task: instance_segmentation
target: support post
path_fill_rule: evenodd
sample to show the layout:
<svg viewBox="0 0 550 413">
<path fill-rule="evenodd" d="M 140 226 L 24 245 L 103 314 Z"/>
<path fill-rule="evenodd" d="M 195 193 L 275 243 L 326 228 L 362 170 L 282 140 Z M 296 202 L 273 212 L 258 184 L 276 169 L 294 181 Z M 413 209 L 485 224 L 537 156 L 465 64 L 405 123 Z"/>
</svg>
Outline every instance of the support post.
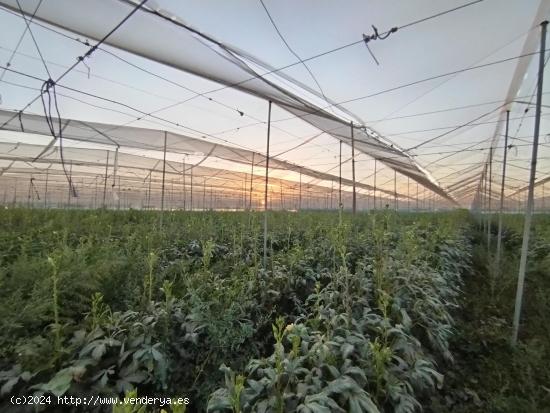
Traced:
<svg viewBox="0 0 550 413">
<path fill-rule="evenodd" d="M 490 255 L 491 249 L 490 250 L 491 243 L 491 218 L 492 208 L 491 204 L 492 196 L 492 169 L 493 147 L 490 148 L 489 165 L 488 191 L 488 206 L 487 229 L 487 244 L 488 252 Z"/>
<path fill-rule="evenodd" d="M 375 159 L 374 168 L 374 210 L 377 210 L 377 198 L 376 194 L 377 190 L 377 159 Z"/>
<path fill-rule="evenodd" d="M 394 169 L 394 210 L 397 211 L 398 207 L 397 203 L 397 199 L 396 182 L 396 172 Z"/>
<path fill-rule="evenodd" d="M 47 208 L 48 187 L 49 173 L 49 169 L 46 169 L 46 176 L 45 185 L 44 202 L 44 207 Z M 97 189 L 97 182 L 96 184 L 96 191 Z"/>
<path fill-rule="evenodd" d="M 342 200 L 342 141 L 340 141 L 339 144 L 339 207 L 340 211 L 343 207 Z"/>
<path fill-rule="evenodd" d="M 498 223 L 497 247 L 496 252 L 496 262 L 497 270 L 500 270 L 501 249 L 502 237 L 503 216 L 504 198 L 505 185 L 506 173 L 507 160 L 508 144 L 509 122 L 509 115 L 510 111 L 507 109 L 506 114 L 505 137 L 503 155 L 503 162 L 502 173 L 501 186 L 500 201 Z"/>
<path fill-rule="evenodd" d="M 252 155 L 251 170 L 250 182 L 249 197 L 249 210 L 252 210 L 252 197 L 253 187 L 254 161 L 255 154 L 253 151 Z"/>
<path fill-rule="evenodd" d="M 545 61 L 546 35 L 548 21 L 541 22 L 541 38 L 539 58 L 539 64 L 536 108 L 535 121 L 530 174 L 527 205 L 525 215 L 523 237 L 517 288 L 513 324 L 512 343 L 513 347 L 517 344 L 521 312 L 524 285 L 531 225 L 534 193 L 534 185 L 536 173 L 538 150 L 540 126 L 544 71 Z"/>
<path fill-rule="evenodd" d="M 302 170 L 300 167 L 299 182 L 299 199 L 298 210 L 301 210 L 302 198 Z"/>
<path fill-rule="evenodd" d="M 333 195 L 334 185 L 334 181 L 331 181 L 331 185 L 330 202 L 330 210 L 334 209 L 333 208 Z"/>
<path fill-rule="evenodd" d="M 410 211 L 410 177 L 407 177 L 407 211 Z"/>
<path fill-rule="evenodd" d="M 416 210 L 418 213 L 419 207 L 419 185 L 417 181 L 416 186 Z"/>
<path fill-rule="evenodd" d="M 351 131 L 352 155 L 352 178 L 353 184 L 352 205 L 352 211 L 354 215 L 356 212 L 356 190 L 355 169 L 355 146 L 354 131 L 353 122 L 350 123 Z"/>
<path fill-rule="evenodd" d="M 185 212 L 186 208 L 186 171 L 185 156 L 183 159 L 183 168 L 182 172 L 183 176 L 183 209 Z"/>
<path fill-rule="evenodd" d="M 166 164 L 166 160 L 167 138 L 167 133 L 165 130 L 164 135 L 164 140 L 163 161 L 163 167 L 162 178 L 161 199 L 161 209 L 160 226 L 162 226 L 163 220 L 164 205 L 165 189 L 165 180 Z"/>
<path fill-rule="evenodd" d="M 267 268 L 267 244 L 268 206 L 268 191 L 269 169 L 269 161 L 270 139 L 270 134 L 271 112 L 272 102 L 269 100 L 268 109 L 267 137 L 266 161 L 265 174 L 266 178 L 265 179 L 264 207 L 264 244 L 263 265 L 265 271 Z"/>
<path fill-rule="evenodd" d="M 487 210 L 487 164 L 485 164 L 485 168 L 483 170 L 483 204 L 482 202 L 483 207 L 482 209 L 486 214 Z M 485 216 L 482 216 L 483 224 L 483 233 L 487 233 L 487 220 Z"/>
<path fill-rule="evenodd" d="M 542 187 L 542 212 L 545 212 L 545 182 L 543 182 Z"/>
<path fill-rule="evenodd" d="M 148 193 L 147 208 L 148 209 L 150 210 L 151 208 L 151 190 L 152 178 L 152 174 L 153 170 L 150 170 L 149 179 Z"/>
<path fill-rule="evenodd" d="M 111 151 L 107 150 L 107 156 L 106 163 L 104 180 L 103 199 L 103 208 L 106 208 L 106 193 L 108 174 L 109 156 L 110 152 Z"/>
<path fill-rule="evenodd" d="M 203 195 L 202 206 L 202 210 L 205 211 L 206 209 L 205 205 L 206 199 L 206 178 L 203 178 Z"/>
<path fill-rule="evenodd" d="M 72 180 L 72 161 L 70 161 L 69 175 L 68 190 L 68 204 L 69 208 L 71 204 L 71 199 L 73 187 Z"/>
<path fill-rule="evenodd" d="M 31 177 L 29 181 L 27 197 L 27 208 L 30 208 L 32 192 L 32 188 L 33 178 L 31 173 Z"/>
<path fill-rule="evenodd" d="M 193 209 L 193 167 L 191 167 L 190 170 L 190 210 L 192 213 Z"/>
</svg>

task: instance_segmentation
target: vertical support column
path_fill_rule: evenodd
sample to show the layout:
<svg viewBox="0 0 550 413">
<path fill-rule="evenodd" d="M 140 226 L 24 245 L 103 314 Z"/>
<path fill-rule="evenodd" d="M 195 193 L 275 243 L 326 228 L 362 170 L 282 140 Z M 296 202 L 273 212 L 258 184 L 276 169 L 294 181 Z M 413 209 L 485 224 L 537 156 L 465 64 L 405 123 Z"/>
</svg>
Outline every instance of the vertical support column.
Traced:
<svg viewBox="0 0 550 413">
<path fill-rule="evenodd" d="M 497 250 L 496 248 L 496 260 L 497 270 L 500 270 L 501 247 L 502 239 L 503 214 L 506 171 L 507 157 L 508 145 L 509 123 L 509 115 L 510 111 L 507 109 L 506 114 L 505 137 L 503 153 L 503 162 L 502 173 L 501 186 L 500 201 L 498 221 Z"/>
<path fill-rule="evenodd" d="M 111 151 L 107 150 L 107 154 L 106 163 L 104 180 L 103 199 L 103 208 L 106 208 L 106 192 L 108 175 L 108 171 L 109 159 L 110 152 Z"/>
<path fill-rule="evenodd" d="M 44 201 L 44 207 L 47 208 L 48 189 L 49 172 L 49 168 L 47 169 L 46 170 L 46 177 L 45 184 Z M 97 191 L 97 180 L 96 182 L 96 193 Z"/>
<path fill-rule="evenodd" d="M 98 180 L 98 176 L 96 176 L 94 180 L 95 182 L 95 187 L 93 203 L 93 208 L 96 209 L 97 209 L 97 198 Z"/>
<path fill-rule="evenodd" d="M 120 209 L 121 202 L 120 198 L 122 191 L 121 192 L 120 178 L 120 174 L 118 177 L 118 194 L 117 209 Z"/>
<path fill-rule="evenodd" d="M 183 168 L 182 172 L 183 176 L 183 209 L 185 212 L 186 208 L 186 171 L 185 156 L 183 159 Z"/>
<path fill-rule="evenodd" d="M 193 211 L 193 167 L 194 169 L 193 165 L 190 169 L 190 211 Z"/>
<path fill-rule="evenodd" d="M 410 211 L 410 177 L 407 177 L 407 211 Z"/>
<path fill-rule="evenodd" d="M 247 210 L 248 200 L 248 195 L 247 197 L 248 192 L 247 190 L 248 174 L 246 173 L 244 173 L 243 183 L 242 190 L 242 194 L 241 198 L 242 204 L 242 210 L 245 211 Z"/>
<path fill-rule="evenodd" d="M 396 180 L 396 170 L 394 170 L 394 209 L 396 212 L 398 208 L 397 199 Z"/>
<path fill-rule="evenodd" d="M 342 141 L 340 141 L 339 144 L 339 207 L 340 211 L 343 207 L 342 200 Z"/>
<path fill-rule="evenodd" d="M 353 122 L 350 123 L 351 131 L 352 155 L 352 178 L 353 184 L 352 205 L 352 211 L 354 215 L 356 212 L 356 189 L 355 168 L 355 146 L 354 131 Z"/>
<path fill-rule="evenodd" d="M 299 200 L 298 209 L 301 210 L 302 206 L 301 207 L 302 203 L 302 168 L 300 168 L 299 181 Z"/>
<path fill-rule="evenodd" d="M 483 180 L 483 186 L 482 205 L 482 210 L 485 214 L 486 212 L 487 192 L 487 164 L 485 164 L 485 165 L 482 178 Z M 482 216 L 483 226 L 483 232 L 485 233 L 487 230 L 487 222 L 486 217 Z"/>
<path fill-rule="evenodd" d="M 151 192 L 152 174 L 153 170 L 150 170 L 149 179 L 148 193 L 147 208 L 148 209 L 150 210 L 151 208 Z"/>
<path fill-rule="evenodd" d="M 524 285 L 531 225 L 534 193 L 534 185 L 536 173 L 538 150 L 540 126 L 544 71 L 546 40 L 546 34 L 548 21 L 541 22 L 541 43 L 540 47 L 536 110 L 535 121 L 530 174 L 527 205 L 525 216 L 522 246 L 515 305 L 513 324 L 512 345 L 517 345 L 521 312 Z"/>
<path fill-rule="evenodd" d="M 376 196 L 377 188 L 377 159 L 375 159 L 374 168 L 374 210 L 377 210 L 377 194 Z"/>
<path fill-rule="evenodd" d="M 73 189 L 72 178 L 72 161 L 70 161 L 69 177 L 68 188 L 68 204 L 69 208 L 71 204 L 71 198 Z"/>
<path fill-rule="evenodd" d="M 14 208 L 17 204 L 17 178 L 15 179 L 14 188 L 13 205 Z"/>
<path fill-rule="evenodd" d="M 31 177 L 29 181 L 27 197 L 27 208 L 30 208 L 31 201 L 32 187 L 33 179 L 34 179 L 31 174 Z"/>
<path fill-rule="evenodd" d="M 489 167 L 488 190 L 488 206 L 487 229 L 487 244 L 488 252 L 490 255 L 491 237 L 491 218 L 492 208 L 491 204 L 492 196 L 492 167 L 493 149 L 491 146 L 490 150 L 489 163 Z"/>
<path fill-rule="evenodd" d="M 545 212 L 545 182 L 543 182 L 542 185 L 542 212 Z"/>
<path fill-rule="evenodd" d="M 270 140 L 270 134 L 271 112 L 272 102 L 269 100 L 268 109 L 267 137 L 266 161 L 265 172 L 265 182 L 264 205 L 264 242 L 263 249 L 264 247 L 263 262 L 263 267 L 265 271 L 267 268 L 267 244 L 268 206 L 268 191 L 269 169 L 269 162 Z"/>
<path fill-rule="evenodd" d="M 202 206 L 202 210 L 204 211 L 206 210 L 205 206 L 206 198 L 206 178 L 203 178 L 203 195 Z"/>
<path fill-rule="evenodd" d="M 254 151 L 252 155 L 251 170 L 250 182 L 249 197 L 249 210 L 252 210 L 252 200 L 253 186 L 254 166 L 254 159 L 255 155 Z"/>
<path fill-rule="evenodd" d="M 166 164 L 166 160 L 167 138 L 167 133 L 165 130 L 164 135 L 164 140 L 163 161 L 162 181 L 161 196 L 161 209 L 160 224 L 162 227 L 163 219 L 164 206 L 165 188 L 165 180 Z"/>
</svg>

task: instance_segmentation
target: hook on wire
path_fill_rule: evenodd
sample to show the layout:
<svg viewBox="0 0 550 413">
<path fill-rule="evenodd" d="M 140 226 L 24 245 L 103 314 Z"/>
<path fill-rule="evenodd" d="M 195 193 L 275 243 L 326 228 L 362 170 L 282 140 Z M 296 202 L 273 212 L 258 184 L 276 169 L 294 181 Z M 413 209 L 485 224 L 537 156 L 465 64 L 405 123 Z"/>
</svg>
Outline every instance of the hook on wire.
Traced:
<svg viewBox="0 0 550 413">
<path fill-rule="evenodd" d="M 384 34 L 379 33 L 377 28 L 373 25 L 372 24 L 372 28 L 374 33 L 370 35 L 367 35 L 363 33 L 363 40 L 367 49 L 369 52 L 371 56 L 377 65 L 379 65 L 379 62 L 372 51 L 369 46 L 369 42 L 375 40 L 384 40 L 388 38 L 391 34 L 397 32 L 398 28 L 396 27 L 391 28 L 391 29 Z"/>
</svg>

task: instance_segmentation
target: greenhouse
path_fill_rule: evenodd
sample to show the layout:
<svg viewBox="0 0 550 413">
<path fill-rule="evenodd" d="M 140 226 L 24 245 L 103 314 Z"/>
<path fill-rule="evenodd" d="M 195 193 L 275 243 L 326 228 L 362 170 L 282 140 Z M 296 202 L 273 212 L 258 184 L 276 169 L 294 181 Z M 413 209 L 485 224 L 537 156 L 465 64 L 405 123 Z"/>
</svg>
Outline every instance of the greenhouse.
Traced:
<svg viewBox="0 0 550 413">
<path fill-rule="evenodd" d="M 548 412 L 550 399 L 550 110 L 548 25 L 550 0 L 341 1 L 103 0 L 0 0 L 0 412 L 263 412 L 267 413 L 390 412 Z"/>
</svg>

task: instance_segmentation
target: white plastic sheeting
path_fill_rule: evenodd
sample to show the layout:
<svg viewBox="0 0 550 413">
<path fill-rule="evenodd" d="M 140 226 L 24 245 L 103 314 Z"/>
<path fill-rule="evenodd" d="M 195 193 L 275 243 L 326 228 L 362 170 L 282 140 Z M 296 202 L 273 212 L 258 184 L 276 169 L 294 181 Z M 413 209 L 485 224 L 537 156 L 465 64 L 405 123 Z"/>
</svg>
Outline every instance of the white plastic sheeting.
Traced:
<svg viewBox="0 0 550 413">
<path fill-rule="evenodd" d="M 245 149 L 218 144 L 172 132 L 158 130 L 108 124 L 70 119 L 61 119 L 62 139 L 106 145 L 116 148 L 121 147 L 151 150 L 164 152 L 164 139 L 165 133 L 167 140 L 166 149 L 169 153 L 199 155 L 204 159 L 211 157 L 217 158 L 232 162 L 258 167 L 265 166 L 266 155 Z M 44 116 L 23 113 L 19 116 L 9 111 L 0 110 L 0 124 L 4 125 L 1 129 L 38 135 L 51 136 L 50 131 Z M 275 158 L 270 158 L 270 168 L 291 171 L 316 179 L 333 183 L 341 181 L 338 176 L 313 170 Z M 49 145 L 45 146 L 40 152 L 36 153 L 31 161 L 41 157 L 56 144 L 56 139 L 52 139 Z M 364 183 L 356 183 L 357 188 L 372 191 L 375 187 Z M 72 149 L 73 156 L 68 156 L 67 159 L 78 160 L 78 150 Z M 342 185 L 353 186 L 353 180 L 342 178 Z M 394 193 L 377 187 L 378 192 L 390 195 Z M 58 119 L 54 117 L 54 124 L 58 123 Z"/>
<path fill-rule="evenodd" d="M 245 52 L 221 41 L 188 25 L 180 18 L 169 11 L 154 7 L 155 2 L 150 2 L 107 39 L 106 43 L 124 50 L 237 89 L 271 101 L 319 129 L 346 143 L 351 144 L 351 121 L 355 122 L 354 134 L 356 151 L 367 154 L 402 174 L 411 178 L 442 197 L 452 199 L 439 185 L 431 175 L 403 150 L 383 137 L 372 129 L 364 126 L 364 122 L 348 111 L 332 102 L 326 102 L 320 94 Z M 23 12 L 37 19 L 92 39 L 100 39 L 121 21 L 138 4 L 132 1 L 96 0 L 92 2 L 81 0 L 59 0 L 43 2 L 36 12 L 36 1 L 20 2 Z M 20 11 L 16 0 L 1 0 L 0 4 L 16 12 Z M 327 103 L 331 110 L 327 111 Z"/>
</svg>

